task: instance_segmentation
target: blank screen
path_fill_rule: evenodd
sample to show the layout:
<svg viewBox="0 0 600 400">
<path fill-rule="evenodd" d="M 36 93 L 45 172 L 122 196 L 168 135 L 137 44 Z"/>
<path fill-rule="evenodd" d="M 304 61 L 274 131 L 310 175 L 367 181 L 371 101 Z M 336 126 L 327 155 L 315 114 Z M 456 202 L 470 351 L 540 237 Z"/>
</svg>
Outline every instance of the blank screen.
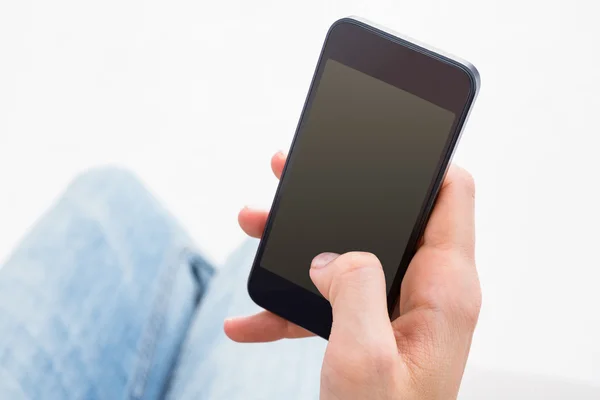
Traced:
<svg viewBox="0 0 600 400">
<path fill-rule="evenodd" d="M 318 293 L 309 276 L 310 263 L 315 256 L 323 252 L 344 253 L 350 251 L 365 251 L 374 253 L 382 262 L 389 291 L 436 172 L 455 117 L 453 113 L 414 95 L 333 60 L 329 59 L 326 63 L 313 100 L 300 127 L 279 194 L 279 201 L 260 263 L 262 267 L 298 285 Z"/>
</svg>

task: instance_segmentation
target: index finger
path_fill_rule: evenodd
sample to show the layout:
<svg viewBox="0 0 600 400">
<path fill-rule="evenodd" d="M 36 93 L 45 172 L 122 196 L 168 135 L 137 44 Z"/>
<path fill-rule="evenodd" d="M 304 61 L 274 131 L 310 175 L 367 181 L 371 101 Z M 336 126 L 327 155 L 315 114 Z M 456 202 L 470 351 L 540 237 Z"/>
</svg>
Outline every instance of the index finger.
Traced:
<svg viewBox="0 0 600 400">
<path fill-rule="evenodd" d="M 244 317 L 228 318 L 224 324 L 224 328 L 225 332 L 229 338 L 237 342 L 251 343 L 276 341 L 282 339 L 301 338 L 315 336 L 312 333 L 278 316 L 267 311 L 263 311 L 253 315 Z"/>
</svg>

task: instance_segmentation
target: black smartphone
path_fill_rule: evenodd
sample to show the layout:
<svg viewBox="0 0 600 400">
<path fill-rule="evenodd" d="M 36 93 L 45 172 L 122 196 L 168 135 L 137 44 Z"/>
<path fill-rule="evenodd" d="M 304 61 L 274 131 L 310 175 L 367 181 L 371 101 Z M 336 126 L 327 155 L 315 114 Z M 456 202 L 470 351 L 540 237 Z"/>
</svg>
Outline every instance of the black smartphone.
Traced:
<svg viewBox="0 0 600 400">
<path fill-rule="evenodd" d="M 329 302 L 321 296 L 309 277 L 310 264 L 314 257 L 323 252 L 364 251 L 374 253 L 382 263 L 386 280 L 388 304 L 390 314 L 399 296 L 401 281 L 415 251 L 479 87 L 479 74 L 472 65 L 355 18 L 345 18 L 334 23 L 327 34 L 297 129 L 248 281 L 249 295 L 258 305 L 327 339 L 331 331 L 332 311 Z"/>
</svg>

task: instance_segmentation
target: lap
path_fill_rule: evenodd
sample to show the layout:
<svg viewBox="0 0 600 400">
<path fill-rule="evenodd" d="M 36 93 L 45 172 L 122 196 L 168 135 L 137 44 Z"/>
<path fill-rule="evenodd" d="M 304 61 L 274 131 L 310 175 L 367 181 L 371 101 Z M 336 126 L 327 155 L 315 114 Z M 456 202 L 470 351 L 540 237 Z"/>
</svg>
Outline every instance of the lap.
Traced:
<svg viewBox="0 0 600 400">
<path fill-rule="evenodd" d="M 55 399 L 82 399 L 157 398 L 161 395 L 173 364 L 176 351 L 185 335 L 195 308 L 199 290 L 194 274 L 210 274 L 211 269 L 192 250 L 189 240 L 170 216 L 133 176 L 117 169 L 103 169 L 89 172 L 78 178 L 58 201 L 39 221 L 0 270 L 0 398 Z"/>
<path fill-rule="evenodd" d="M 327 342 L 317 338 L 262 344 L 236 344 L 225 337 L 222 326 L 225 317 L 259 311 L 247 294 L 246 281 L 256 246 L 256 241 L 248 241 L 232 255 L 213 280 L 199 307 L 198 302 L 212 273 L 212 267 L 193 250 L 192 242 L 174 220 L 131 174 L 115 169 L 90 171 L 78 178 L 26 236 L 0 271 L 0 399 L 160 399 L 167 393 L 168 399 L 304 399 L 317 397 L 322 357 Z"/>
</svg>

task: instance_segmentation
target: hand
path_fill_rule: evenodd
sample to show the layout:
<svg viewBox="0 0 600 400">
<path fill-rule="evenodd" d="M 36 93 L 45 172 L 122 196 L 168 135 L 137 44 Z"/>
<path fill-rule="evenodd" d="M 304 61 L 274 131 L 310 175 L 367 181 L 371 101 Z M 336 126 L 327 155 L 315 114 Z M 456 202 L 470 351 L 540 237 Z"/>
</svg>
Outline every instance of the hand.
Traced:
<svg viewBox="0 0 600 400">
<path fill-rule="evenodd" d="M 322 295 L 330 301 L 333 311 L 333 323 L 321 373 L 321 399 L 456 399 L 481 305 L 481 292 L 474 259 L 474 186 L 472 177 L 465 171 L 453 165 L 448 172 L 419 248 L 409 267 L 402 283 L 399 305 L 399 317 L 390 322 L 387 311 L 384 274 L 379 260 L 373 254 L 356 252 L 340 255 L 329 253 L 319 255 L 312 262 L 310 276 Z M 233 340 L 240 342 L 262 342 L 310 336 L 311 333 L 267 311 L 251 316 L 228 319 L 225 323 L 225 332 Z M 261 237 L 268 212 L 244 208 L 239 215 L 239 224 L 252 237 Z M 272 167 L 276 177 L 280 177 L 286 157 L 279 152 L 272 158 Z"/>
</svg>

